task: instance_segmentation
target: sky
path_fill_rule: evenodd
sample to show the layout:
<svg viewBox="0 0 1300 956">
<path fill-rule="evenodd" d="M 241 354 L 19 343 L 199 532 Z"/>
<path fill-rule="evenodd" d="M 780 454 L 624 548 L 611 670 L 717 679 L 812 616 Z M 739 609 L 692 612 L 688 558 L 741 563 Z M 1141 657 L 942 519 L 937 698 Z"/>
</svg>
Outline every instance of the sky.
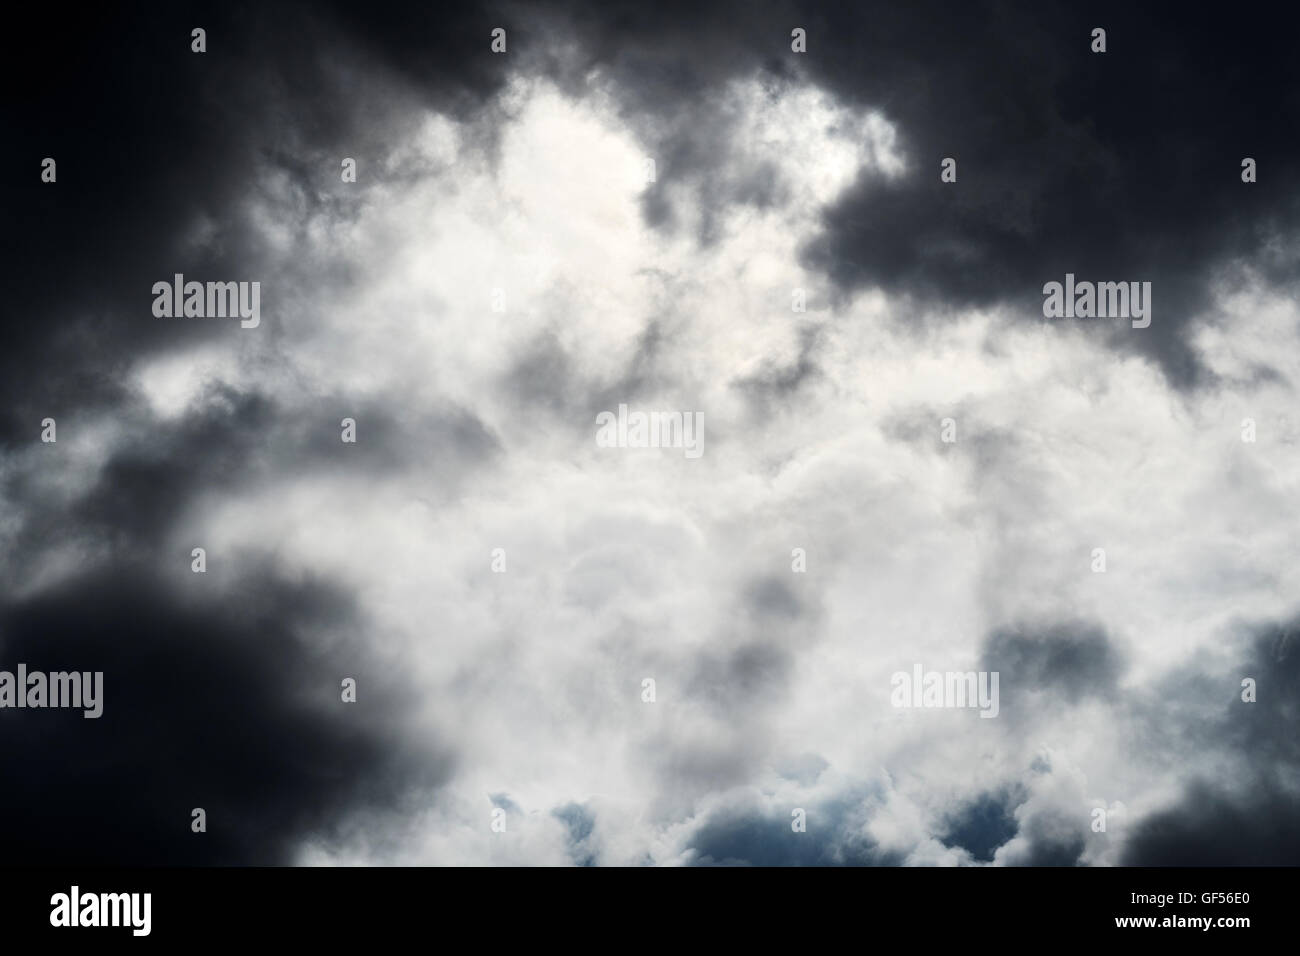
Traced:
<svg viewBox="0 0 1300 956">
<path fill-rule="evenodd" d="M 1300 488 L 1300 187 L 1291 34 L 1262 11 L 1168 5 L 715 3 L 177 4 L 37 15 L 5 70 L 3 336 L 0 351 L 0 670 L 103 672 L 103 714 L 0 707 L 0 818 L 23 822 L 0 847 L 5 864 L 1142 866 L 1300 864 L 1300 532 L 1292 505 Z M 1044 316 L 1044 284 L 1149 281 L 1151 322 Z M 156 315 L 154 283 L 258 282 L 260 318 Z M 898 706 L 897 674 L 998 674 L 997 708 Z M 601 440 L 598 419 L 621 409 L 697 420 L 698 452 Z"/>
</svg>

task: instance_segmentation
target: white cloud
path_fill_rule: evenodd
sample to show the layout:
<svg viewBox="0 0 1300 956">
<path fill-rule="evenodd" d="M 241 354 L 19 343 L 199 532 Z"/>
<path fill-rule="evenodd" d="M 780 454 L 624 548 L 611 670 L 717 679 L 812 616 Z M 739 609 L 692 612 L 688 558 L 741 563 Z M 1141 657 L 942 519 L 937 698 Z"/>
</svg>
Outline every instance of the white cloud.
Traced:
<svg viewBox="0 0 1300 956">
<path fill-rule="evenodd" d="M 251 212 L 281 264 L 264 278 L 264 338 L 234 334 L 226 352 L 173 355 L 138 370 L 142 390 L 163 417 L 198 399 L 193 383 L 214 378 L 261 389 L 328 428 L 351 409 L 319 408 L 318 395 L 372 396 L 413 415 L 447 406 L 470 409 L 502 447 L 466 484 L 447 484 L 450 445 L 369 479 L 285 471 L 258 488 L 215 494 L 188 535 L 223 553 L 270 546 L 293 568 L 334 572 L 358 589 L 376 647 L 410 675 L 426 696 L 408 731 L 452 739 L 459 773 L 417 818 L 356 821 L 350 840 L 304 849 L 305 862 L 563 862 L 565 832 L 550 810 L 592 800 L 603 863 L 686 859 L 693 828 L 736 787 L 754 784 L 790 755 L 818 753 L 836 770 L 799 799 L 825 800 L 888 767 L 895 787 L 865 832 L 916 864 L 969 862 L 931 835 L 943 802 L 1022 777 L 1043 746 L 1063 754 L 1018 812 L 1026 832 L 1089 827 L 1089 794 L 1148 809 L 1170 784 L 1130 769 L 1124 700 L 1093 702 L 1086 727 L 1071 708 L 986 722 L 970 712 L 898 712 L 889 707 L 889 674 L 901 668 L 977 669 L 983 635 L 1006 622 L 1071 616 L 1099 622 L 1130 661 L 1122 694 L 1146 694 L 1160 677 L 1221 645 L 1239 613 L 1286 615 L 1300 569 L 1291 521 L 1296 447 L 1265 426 L 1294 411 L 1296 307 L 1252 287 L 1224 299 L 1220 323 L 1199 329 L 1196 342 L 1228 385 L 1189 395 L 1172 392 L 1151 363 L 1107 349 L 1096 328 L 1017 322 L 995 311 L 921 325 L 898 304 L 870 291 L 832 309 L 826 280 L 799 267 L 797 249 L 817 229 L 817 214 L 873 159 L 887 176 L 903 170 L 886 121 L 839 107 L 811 87 L 772 97 L 755 85 L 731 87 L 722 111 L 734 118 L 719 165 L 739 176 L 772 176 L 777 203 L 726 205 L 708 244 L 691 228 L 662 234 L 644 223 L 635 176 L 645 148 L 606 98 L 577 102 L 542 83 L 514 84 L 502 98 L 508 120 L 492 157 L 448 120 L 431 115 L 376 168 L 421 173 L 370 184 L 355 222 L 312 221 L 283 181 L 261 190 Z M 705 414 L 705 457 L 595 447 L 595 396 L 656 410 L 699 410 Z M 700 683 L 710 660 L 725 674 L 755 642 L 776 652 L 725 711 Z M 810 330 L 818 373 L 760 406 L 737 383 L 795 367 Z M 798 611 L 753 610 L 744 595 L 766 578 L 787 586 Z M 507 793 L 524 812 L 508 837 L 488 831 L 489 793 Z M 702 208 L 710 182 L 660 182 L 683 217 Z M 294 261 L 348 269 L 354 283 L 309 284 Z M 518 366 L 551 342 L 531 394 L 518 381 Z M 1238 420 L 1252 414 L 1262 425 L 1258 444 L 1241 443 Z M 790 548 L 808 549 L 808 574 L 791 574 Z M 958 443 L 939 442 L 939 418 L 956 419 Z M 809 312 L 790 312 L 792 288 L 809 289 Z M 1264 361 L 1284 372 L 1281 381 L 1248 377 Z M 658 680 L 658 702 L 640 702 L 642 677 Z M 1023 832 L 998 857 L 1012 863 L 1026 851 Z M 1106 548 L 1108 572 L 1090 572 L 1092 548 Z M 507 550 L 508 572 L 489 571 L 494 547 Z M 367 421 L 359 421 L 360 444 L 339 454 L 366 454 Z M 505 291 L 506 312 L 491 311 L 492 289 Z"/>
</svg>

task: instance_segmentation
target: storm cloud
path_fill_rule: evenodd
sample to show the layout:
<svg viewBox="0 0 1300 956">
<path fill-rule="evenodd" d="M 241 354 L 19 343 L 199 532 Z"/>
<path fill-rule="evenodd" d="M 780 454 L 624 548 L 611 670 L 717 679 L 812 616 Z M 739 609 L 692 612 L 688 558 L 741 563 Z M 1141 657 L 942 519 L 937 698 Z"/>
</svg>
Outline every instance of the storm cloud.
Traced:
<svg viewBox="0 0 1300 956">
<path fill-rule="evenodd" d="M 7 863 L 1039 866 L 1296 863 L 1298 541 L 1296 230 L 1300 201 L 1289 30 L 1230 9 L 1043 4 L 482 3 L 444 7 L 285 3 L 38 11 L 6 65 L 4 334 L 0 356 L 0 669 L 104 671 L 105 714 L 0 709 L 1 812 L 16 824 L 3 852 Z M 1152 325 L 1044 318 L 1043 283 L 1079 280 L 1152 282 Z M 174 277 L 261 283 L 261 323 L 153 314 L 151 288 Z M 1000 713 L 894 705 L 890 675 L 998 672 Z M 596 442 L 597 416 L 619 410 L 702 415 L 704 452 Z"/>
</svg>

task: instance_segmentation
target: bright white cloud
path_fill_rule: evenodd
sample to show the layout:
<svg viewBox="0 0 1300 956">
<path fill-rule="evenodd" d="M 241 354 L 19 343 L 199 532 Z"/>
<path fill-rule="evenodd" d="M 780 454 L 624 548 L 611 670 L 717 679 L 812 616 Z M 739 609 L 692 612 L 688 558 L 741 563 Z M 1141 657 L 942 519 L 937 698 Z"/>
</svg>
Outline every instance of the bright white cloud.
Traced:
<svg viewBox="0 0 1300 956">
<path fill-rule="evenodd" d="M 1102 624 L 1129 662 L 1123 693 L 1143 693 L 1165 674 L 1232 639 L 1235 616 L 1290 613 L 1300 568 L 1288 507 L 1296 484 L 1293 389 L 1285 382 L 1248 377 L 1265 360 L 1295 381 L 1296 307 L 1248 287 L 1222 300 L 1222 319 L 1195 339 L 1225 387 L 1185 396 L 1171 391 L 1152 364 L 1111 351 L 1090 328 L 1014 323 L 1004 314 L 975 312 L 927 326 L 871 291 L 833 308 L 824 279 L 799 267 L 798 247 L 816 232 L 818 212 L 871 163 L 888 176 L 905 169 L 884 119 L 843 109 L 809 86 L 773 95 L 756 85 L 731 86 L 719 113 L 733 117 L 718 168 L 772 179 L 776 204 L 729 204 L 706 244 L 688 219 L 719 183 L 660 182 L 684 223 L 666 234 L 645 225 L 638 177 L 646 148 L 605 98 L 577 102 L 536 81 L 503 94 L 504 126 L 493 154 L 445 118 L 431 115 L 376 168 L 420 174 L 370 182 L 356 221 L 328 222 L 273 179 L 251 211 L 283 265 L 264 279 L 264 339 L 235 334 L 231 351 L 176 354 L 139 369 L 140 389 L 163 417 L 201 399 L 200 380 L 255 387 L 329 423 L 355 410 L 318 407 L 303 395 L 371 396 L 412 414 L 463 407 L 481 421 L 502 451 L 465 484 L 447 484 L 448 446 L 371 479 L 285 470 L 252 492 L 215 493 L 187 534 L 225 553 L 271 547 L 294 568 L 336 573 L 359 591 L 376 650 L 414 678 L 425 705 L 408 732 L 449 738 L 459 754 L 458 773 L 417 818 L 357 820 L 346 841 L 304 849 L 305 862 L 563 862 L 566 831 L 551 811 L 575 801 L 593 806 L 601 862 L 685 861 L 695 829 L 738 794 L 765 785 L 778 824 L 795 798 L 815 806 L 888 769 L 888 793 L 860 822 L 862 833 L 913 863 L 969 862 L 933 838 L 935 822 L 954 802 L 1025 775 L 1043 747 L 1055 754 L 1018 812 L 1023 833 L 1000 851 L 999 862 L 1015 862 L 1029 833 L 1086 828 L 1094 798 L 1150 810 L 1169 785 L 1133 769 L 1124 697 L 1054 712 L 984 721 L 971 712 L 900 712 L 889 707 L 890 673 L 919 662 L 932 669 L 976 669 L 985 633 L 1012 622 L 1073 616 Z M 595 398 L 651 409 L 703 411 L 706 455 L 596 448 Z M 794 370 L 808 343 L 818 373 L 758 404 L 738 385 Z M 803 789 L 772 775 L 775 764 L 811 752 L 834 768 Z M 720 701 L 709 687 L 756 643 L 775 650 Z M 745 596 L 768 578 L 789 589 L 800 610 L 753 612 Z M 301 281 L 294 260 L 347 266 L 356 282 L 315 288 Z M 507 838 L 487 830 L 491 793 L 518 804 Z M 1242 444 L 1238 424 L 1249 415 L 1261 424 L 1258 444 Z M 790 573 L 791 548 L 808 549 L 808 574 Z M 957 420 L 957 444 L 939 442 L 939 418 Z M 809 312 L 791 313 L 791 289 L 808 289 Z M 641 678 L 658 681 L 657 703 L 640 702 Z M 1090 572 L 1092 548 L 1106 548 L 1108 572 Z M 507 573 L 488 570 L 495 547 L 507 550 Z M 1091 839 L 1088 854 L 1106 861 L 1114 847 Z M 491 311 L 493 289 L 504 292 L 506 311 Z"/>
</svg>

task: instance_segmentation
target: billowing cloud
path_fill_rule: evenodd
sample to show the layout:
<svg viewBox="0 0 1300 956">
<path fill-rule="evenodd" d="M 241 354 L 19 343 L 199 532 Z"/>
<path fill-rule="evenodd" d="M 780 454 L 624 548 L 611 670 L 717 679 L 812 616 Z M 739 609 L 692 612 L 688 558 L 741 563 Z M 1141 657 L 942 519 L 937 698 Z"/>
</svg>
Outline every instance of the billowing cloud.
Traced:
<svg viewBox="0 0 1300 956">
<path fill-rule="evenodd" d="M 673 10 L 501 4 L 436 15 L 415 4 L 382 23 L 349 4 L 207 14 L 209 52 L 188 52 L 192 12 L 122 14 L 96 34 L 33 39 L 74 65 L 37 89 L 15 123 L 13 217 L 20 225 L 0 372 L 0 666 L 104 671 L 105 715 L 0 710 L 5 770 L 31 786 L 7 791 L 6 818 L 28 821 L 5 848 L 13 862 L 707 865 L 1076 865 L 1295 862 L 1296 684 L 1290 641 L 1300 588 L 1295 509 L 1300 326 L 1294 300 L 1292 130 L 1238 104 L 1252 95 L 1290 102 L 1276 33 L 1184 15 L 1178 36 L 1157 31 L 1154 13 L 1113 11 L 1106 57 L 1088 53 L 1089 20 L 1063 6 L 858 11 L 692 4 Z M 1152 327 L 1043 319 L 1041 285 L 1065 275 L 1154 283 Z M 174 276 L 261 283 L 261 323 L 153 316 L 151 286 Z M 597 440 L 597 416 L 628 410 L 702 416 L 698 457 L 679 447 L 607 447 Z M 894 675 L 998 673 L 997 716 L 967 706 L 895 707 Z M 1203 69 L 1223 49 L 1252 68 L 1225 79 Z M 42 155 L 59 157 L 57 184 L 33 174 Z M 789 52 L 792 27 L 808 29 L 808 54 Z M 1239 179 L 1245 155 L 1259 159 L 1259 183 Z M 939 181 L 942 157 L 958 158 L 957 183 Z M 208 833 L 190 832 L 192 808 L 208 810 Z M 494 26 L 508 29 L 508 52 L 490 52 Z"/>
</svg>

